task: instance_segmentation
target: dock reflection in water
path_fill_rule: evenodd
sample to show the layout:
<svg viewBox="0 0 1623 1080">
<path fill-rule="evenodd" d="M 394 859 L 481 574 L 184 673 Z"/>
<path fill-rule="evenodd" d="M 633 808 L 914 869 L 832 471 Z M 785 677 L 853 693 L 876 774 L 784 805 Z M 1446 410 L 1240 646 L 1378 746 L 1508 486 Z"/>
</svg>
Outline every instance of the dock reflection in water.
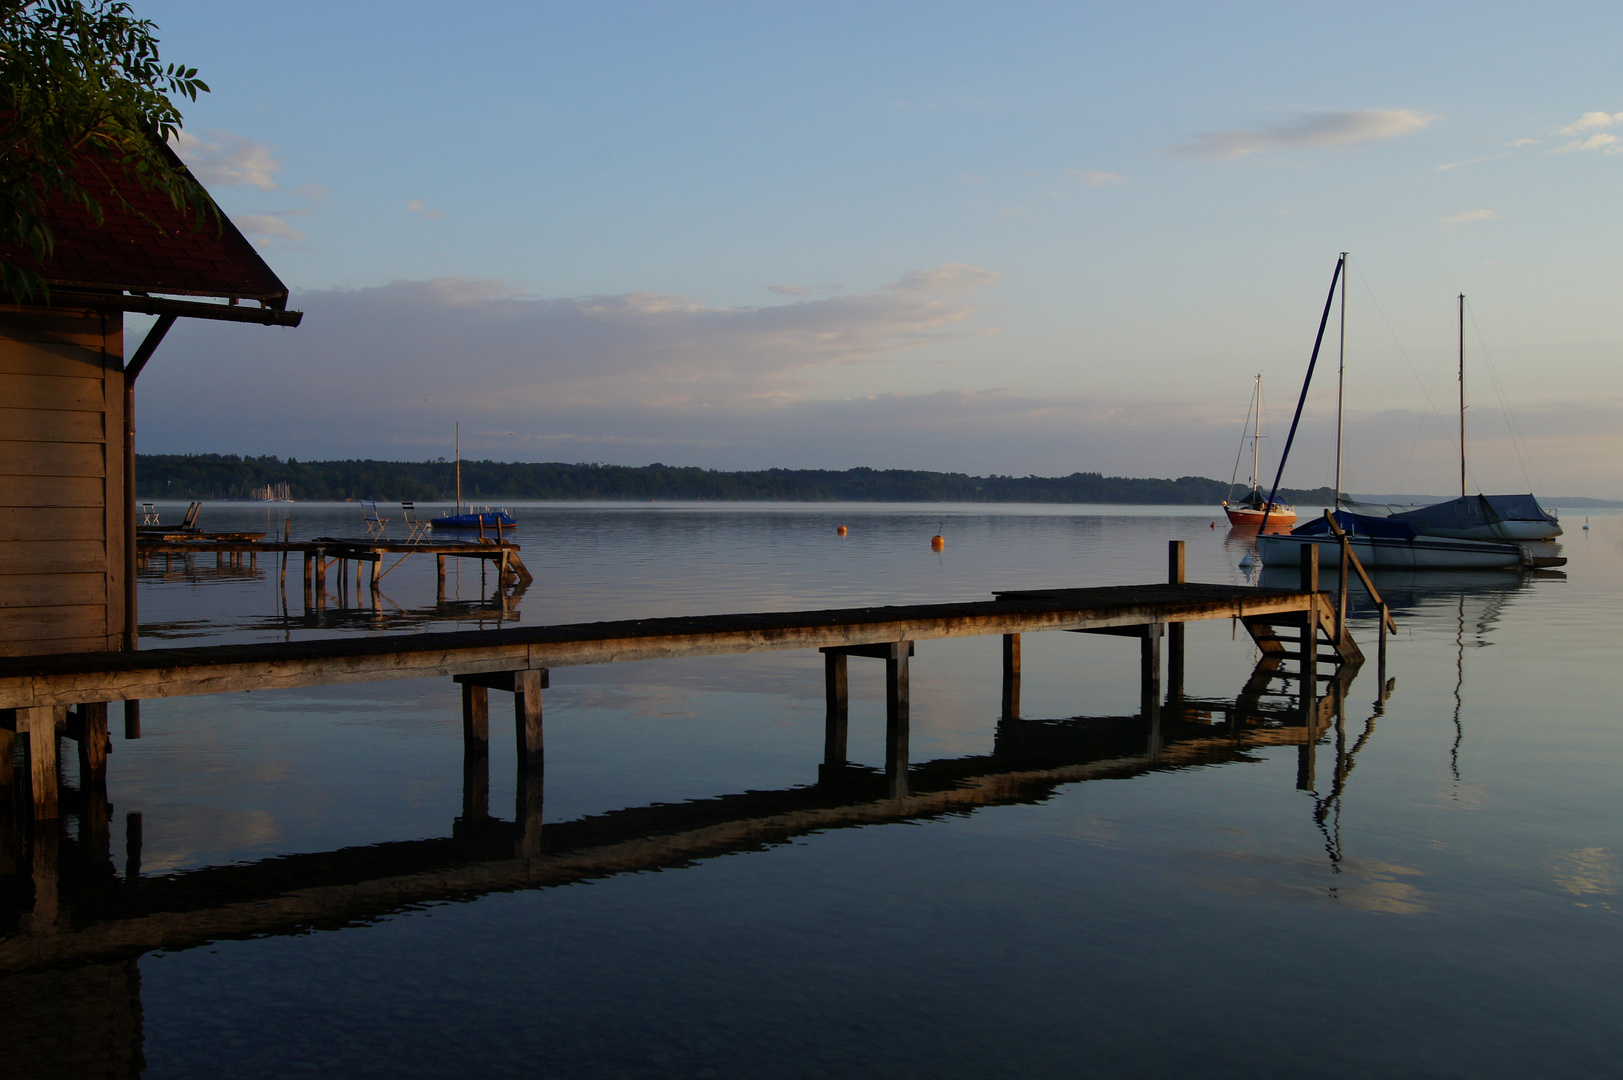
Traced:
<svg viewBox="0 0 1623 1080">
<path fill-rule="evenodd" d="M 1253 750 L 1284 746 L 1299 747 L 1298 786 L 1313 787 L 1318 746 L 1327 741 L 1335 748 L 1330 791 L 1316 803 L 1316 822 L 1333 820 L 1363 737 L 1348 749 L 1343 724 L 1346 695 L 1357 670 L 1345 667 L 1316 695 L 1303 698 L 1299 679 L 1266 657 L 1233 701 L 1181 697 L 1181 671 L 1169 672 L 1170 693 L 1136 715 L 1041 720 L 1005 715 L 997 724 L 992 752 L 903 765 L 906 781 L 898 786 L 890 770 L 825 759 L 808 785 L 621 809 L 542 827 L 541 776 L 520 766 L 514 818 L 490 815 L 488 761 L 470 743 L 463 763 L 463 810 L 443 837 L 377 844 L 150 877 L 141 875 L 141 813 L 126 812 L 126 851 L 111 851 L 112 813 L 104 791 L 63 788 L 63 808 L 78 829 L 61 831 L 55 821 L 35 826 L 22 799 L 14 799 L 0 825 L 0 1005 L 11 1022 L 2 1075 L 139 1076 L 143 1065 L 139 957 L 146 952 L 187 950 L 226 939 L 284 935 L 363 924 L 426 904 L 467 901 L 493 893 L 554 887 L 615 874 L 690 866 L 700 860 L 763 849 L 832 830 L 927 820 L 997 806 L 1044 803 L 1065 784 L 1256 760 Z M 1018 707 L 1018 688 L 1005 688 L 1005 706 Z"/>
</svg>

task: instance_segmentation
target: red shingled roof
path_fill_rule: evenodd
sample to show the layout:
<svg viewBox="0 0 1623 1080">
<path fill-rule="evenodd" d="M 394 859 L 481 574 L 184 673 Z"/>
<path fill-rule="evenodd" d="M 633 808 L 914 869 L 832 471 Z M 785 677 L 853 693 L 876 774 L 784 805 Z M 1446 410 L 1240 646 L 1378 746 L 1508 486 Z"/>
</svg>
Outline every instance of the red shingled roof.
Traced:
<svg viewBox="0 0 1623 1080">
<path fill-rule="evenodd" d="M 7 244 L 0 248 L 0 257 L 40 271 L 51 286 L 199 296 L 256 299 L 278 308 L 284 305 L 289 291 L 222 211 L 197 227 L 193 214 L 177 211 L 164 193 L 148 192 L 113 169 L 106 173 L 89 166 L 79 179 L 102 207 L 103 220 L 99 225 L 82 206 L 60 199 L 46 211 L 54 236 L 54 253 L 41 264 Z M 177 168 L 186 168 L 167 146 L 162 149 Z M 116 178 L 120 200 L 108 176 Z"/>
</svg>

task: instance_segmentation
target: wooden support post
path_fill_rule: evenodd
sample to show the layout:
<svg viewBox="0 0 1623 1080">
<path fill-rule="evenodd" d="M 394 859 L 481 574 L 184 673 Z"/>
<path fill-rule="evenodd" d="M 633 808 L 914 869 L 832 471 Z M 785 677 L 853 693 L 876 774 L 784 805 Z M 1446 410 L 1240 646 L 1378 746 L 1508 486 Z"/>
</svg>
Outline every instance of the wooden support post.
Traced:
<svg viewBox="0 0 1623 1080">
<path fill-rule="evenodd" d="M 1382 698 L 1384 703 L 1384 690 L 1386 682 L 1386 660 L 1387 628 L 1389 620 L 1389 613 L 1387 604 L 1383 602 L 1379 606 L 1378 653 L 1378 660 L 1377 669 L 1379 684 L 1382 689 Z"/>
<path fill-rule="evenodd" d="M 59 817 L 59 793 L 57 755 L 57 728 L 65 719 L 65 706 L 43 706 L 16 709 L 18 734 L 27 734 L 33 808 L 35 820 L 50 820 Z"/>
<path fill-rule="evenodd" d="M 8 728 L 0 728 L 0 805 L 8 805 L 14 780 L 13 753 L 16 732 Z"/>
<path fill-rule="evenodd" d="M 320 608 L 325 608 L 326 590 L 326 576 L 327 562 L 324 548 L 318 547 L 314 551 L 314 577 L 315 607 Z"/>
<path fill-rule="evenodd" d="M 1160 747 L 1161 650 L 1162 624 L 1152 623 L 1145 626 L 1140 642 L 1141 662 L 1141 714 L 1150 726 L 1149 752 L 1153 757 L 1158 755 Z"/>
<path fill-rule="evenodd" d="M 540 766 L 527 767 L 520 761 L 516 784 L 515 822 L 519 827 L 519 837 L 515 846 L 515 854 L 521 858 L 531 858 L 541 855 L 542 846 L 544 809 L 544 772 Z"/>
<path fill-rule="evenodd" d="M 1002 718 L 1008 720 L 1018 719 L 1020 711 L 1020 690 L 1022 665 L 1021 642 L 1021 634 L 1002 634 Z"/>
<path fill-rule="evenodd" d="M 886 774 L 893 799 L 908 795 L 910 697 L 909 657 L 912 650 L 910 641 L 891 643 L 885 660 L 886 674 Z"/>
<path fill-rule="evenodd" d="M 1171 540 L 1169 544 L 1169 573 L 1168 580 L 1170 584 L 1184 584 L 1186 567 L 1185 554 L 1185 542 L 1181 540 Z"/>
<path fill-rule="evenodd" d="M 125 700 L 123 704 L 124 728 L 124 739 L 129 740 L 137 740 L 141 738 L 141 727 L 140 708 L 141 704 L 139 700 Z"/>
<path fill-rule="evenodd" d="M 1298 768 L 1296 786 L 1297 790 L 1310 791 L 1315 790 L 1317 732 L 1314 724 L 1310 721 L 1308 727 L 1306 740 L 1298 749 Z"/>
<path fill-rule="evenodd" d="M 1339 564 L 1338 591 L 1335 627 L 1335 638 L 1338 649 L 1346 633 L 1347 604 L 1348 596 L 1348 581 L 1350 569 L 1350 540 L 1345 534 L 1339 538 Z"/>
<path fill-rule="evenodd" d="M 143 821 L 141 812 L 129 812 L 126 816 L 126 853 L 124 877 L 126 885 L 131 885 L 139 879 L 141 872 L 141 862 L 143 838 Z"/>
<path fill-rule="evenodd" d="M 825 652 L 825 690 L 826 704 L 824 764 L 831 768 L 842 768 L 848 760 L 848 659 L 845 653 Z"/>
<path fill-rule="evenodd" d="M 33 829 L 33 855 L 32 864 L 34 893 L 32 913 L 21 920 L 25 931 L 35 935 L 44 936 L 56 930 L 60 915 L 60 872 L 59 857 L 60 835 L 55 827 Z"/>
<path fill-rule="evenodd" d="M 108 721 L 108 708 L 106 702 L 93 702 L 81 705 L 79 709 L 80 735 L 78 742 L 78 753 L 82 787 L 88 788 L 93 778 L 98 783 L 105 784 L 106 761 L 109 750 Z"/>
<path fill-rule="evenodd" d="M 539 668 L 513 672 L 516 739 L 519 763 L 523 768 L 538 771 L 542 768 L 544 754 L 543 733 L 542 688 L 544 671 Z"/>
<path fill-rule="evenodd" d="M 1309 542 L 1303 544 L 1299 569 L 1300 573 L 1300 591 L 1305 592 L 1317 593 L 1319 589 L 1319 549 L 1316 543 Z"/>
<path fill-rule="evenodd" d="M 489 753 L 488 730 L 488 691 L 486 687 L 463 683 L 461 687 L 463 712 L 463 821 L 482 820 L 489 817 Z"/>
<path fill-rule="evenodd" d="M 1181 703 L 1184 695 L 1185 649 L 1185 631 L 1186 627 L 1184 623 L 1170 623 L 1167 627 L 1167 682 L 1166 695 L 1168 701 Z"/>
</svg>

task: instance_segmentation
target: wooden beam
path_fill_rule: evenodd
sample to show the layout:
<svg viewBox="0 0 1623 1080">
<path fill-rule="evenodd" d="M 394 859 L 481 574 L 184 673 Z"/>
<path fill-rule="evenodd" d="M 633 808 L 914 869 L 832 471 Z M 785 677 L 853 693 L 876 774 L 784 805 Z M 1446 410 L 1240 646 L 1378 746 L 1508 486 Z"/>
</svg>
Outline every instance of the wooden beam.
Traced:
<svg viewBox="0 0 1623 1080">
<path fill-rule="evenodd" d="M 686 617 L 471 631 L 148 650 L 0 658 L 0 709 L 411 678 L 437 677 L 640 660 L 797 649 L 862 646 L 985 635 L 1136 626 L 1155 622 L 1305 613 L 1316 607 L 1316 599 L 1295 591 L 1207 585 L 1103 588 L 1008 594 L 989 602 Z"/>
</svg>

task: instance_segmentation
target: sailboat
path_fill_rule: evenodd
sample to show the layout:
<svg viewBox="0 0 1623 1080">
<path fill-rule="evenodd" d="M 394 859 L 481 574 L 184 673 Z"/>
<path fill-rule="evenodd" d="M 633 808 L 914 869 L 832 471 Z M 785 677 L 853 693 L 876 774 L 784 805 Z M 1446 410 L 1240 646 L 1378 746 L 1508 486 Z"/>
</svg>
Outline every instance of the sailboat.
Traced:
<svg viewBox="0 0 1623 1080">
<path fill-rule="evenodd" d="M 1260 414 L 1262 409 L 1261 374 L 1255 375 L 1255 386 L 1250 411 L 1254 429 L 1249 436 L 1253 451 L 1253 462 L 1250 493 L 1240 501 L 1232 503 L 1225 499 L 1222 505 L 1233 529 L 1260 530 L 1266 518 L 1269 528 L 1285 531 L 1297 522 L 1297 515 L 1291 506 L 1266 500 L 1260 492 L 1259 465 L 1260 461 L 1259 440 L 1264 437 L 1260 433 Z M 1236 475 L 1231 477 L 1230 493 L 1232 494 L 1237 473 L 1236 466 Z M 1242 436 L 1241 450 L 1242 454 L 1246 436 Z"/>
<path fill-rule="evenodd" d="M 1400 518 L 1355 514 L 1338 508 L 1333 514 L 1338 525 L 1348 536 L 1353 551 L 1366 568 L 1481 569 L 1521 566 L 1527 557 L 1517 544 L 1423 535 L 1413 523 Z M 1338 378 L 1335 488 L 1338 507 L 1342 501 L 1343 406 L 1344 402 L 1346 302 L 1345 251 L 1338 260 L 1305 379 L 1274 485 L 1275 493 L 1299 422 L 1339 282 L 1341 290 Z M 1319 546 L 1321 563 L 1338 557 L 1340 541 L 1326 520 L 1319 517 L 1286 534 L 1258 536 L 1258 552 L 1266 567 L 1300 565 L 1308 545 Z"/>
<path fill-rule="evenodd" d="M 516 527 L 516 521 L 503 509 L 493 510 L 487 506 L 477 508 L 469 507 L 466 512 L 463 507 L 460 461 L 460 426 L 458 421 L 455 427 L 455 445 L 456 513 L 432 519 L 430 524 L 433 529 L 465 530 L 495 528 L 499 534 L 501 529 Z"/>
<path fill-rule="evenodd" d="M 1540 505 L 1533 494 L 1493 495 L 1467 495 L 1465 407 L 1464 294 L 1459 295 L 1459 367 L 1460 497 L 1440 503 L 1417 508 L 1362 504 L 1343 498 L 1340 504 L 1366 514 L 1384 515 L 1407 521 L 1423 535 L 1475 540 L 1526 541 L 1552 540 L 1563 533 L 1557 516 Z"/>
</svg>

